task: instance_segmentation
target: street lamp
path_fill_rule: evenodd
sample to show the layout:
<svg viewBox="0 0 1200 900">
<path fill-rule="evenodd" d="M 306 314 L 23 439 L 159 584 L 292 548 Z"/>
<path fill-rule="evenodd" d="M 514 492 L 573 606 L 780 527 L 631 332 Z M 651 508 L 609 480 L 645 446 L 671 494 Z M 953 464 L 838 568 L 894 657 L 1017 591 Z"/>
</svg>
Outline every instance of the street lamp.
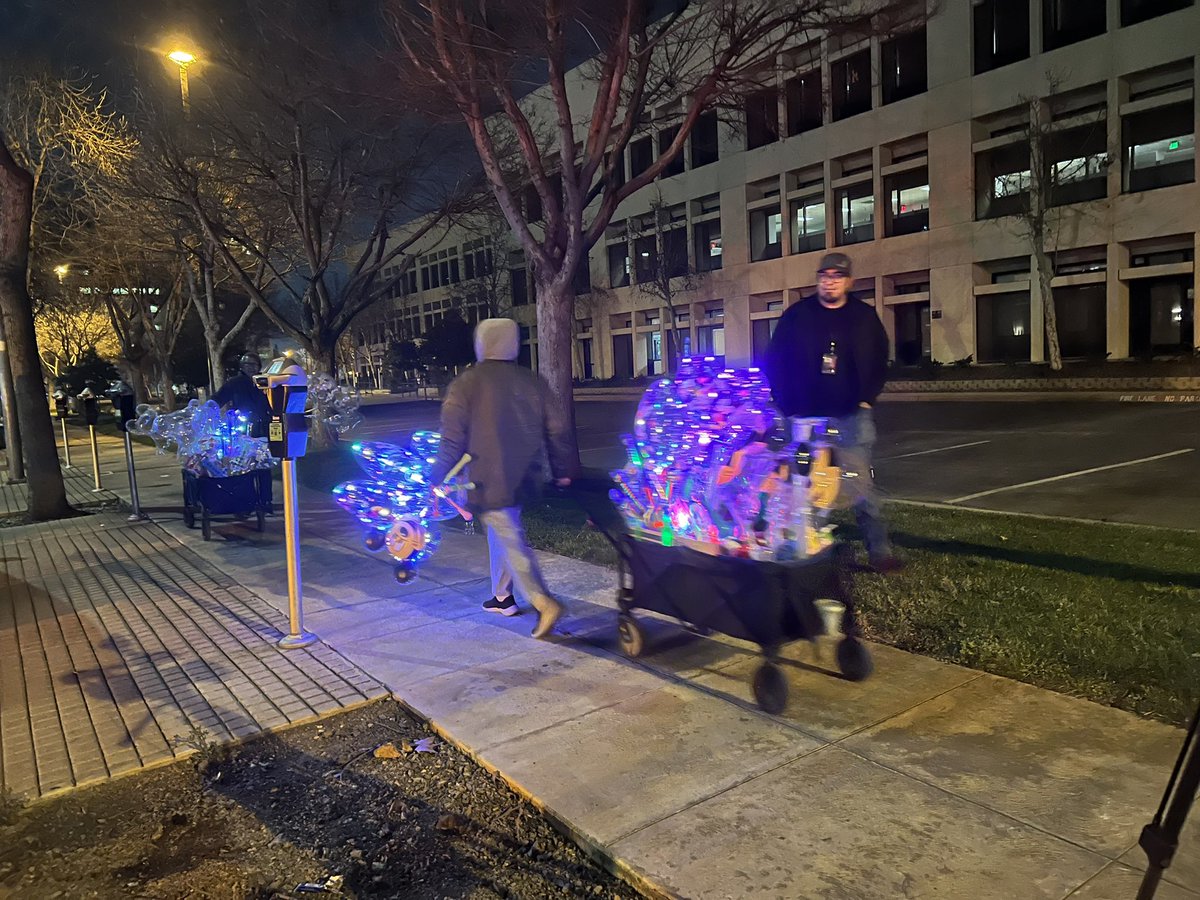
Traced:
<svg viewBox="0 0 1200 900">
<path fill-rule="evenodd" d="M 69 271 L 69 266 L 66 264 L 60 264 L 55 266 L 53 270 L 61 284 Z"/>
<path fill-rule="evenodd" d="M 182 105 L 185 115 L 190 112 L 189 91 L 187 73 L 187 67 L 195 61 L 195 56 L 183 50 L 174 50 L 168 54 L 168 58 L 179 66 Z"/>
</svg>

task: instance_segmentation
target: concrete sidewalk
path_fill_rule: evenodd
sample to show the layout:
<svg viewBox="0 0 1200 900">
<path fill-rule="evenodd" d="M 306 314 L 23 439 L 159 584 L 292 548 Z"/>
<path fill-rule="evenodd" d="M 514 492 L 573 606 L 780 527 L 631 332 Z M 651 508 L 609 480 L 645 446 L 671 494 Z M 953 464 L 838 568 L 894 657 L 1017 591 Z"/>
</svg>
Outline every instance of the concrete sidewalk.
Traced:
<svg viewBox="0 0 1200 900">
<path fill-rule="evenodd" d="M 479 610 L 487 594 L 485 539 L 450 532 L 415 584 L 399 587 L 385 562 L 362 549 L 357 531 L 326 495 L 303 490 L 303 567 L 308 628 L 485 763 L 541 803 L 583 842 L 610 857 L 651 891 L 693 898 L 783 897 L 787 898 L 996 897 L 1122 900 L 1135 894 L 1144 858 L 1135 840 L 1157 805 L 1182 739 L 1181 731 L 1107 708 L 876 645 L 875 677 L 857 685 L 831 674 L 830 648 L 791 647 L 785 655 L 792 702 L 778 718 L 762 714 L 751 701 L 750 678 L 759 661 L 753 647 L 720 638 L 702 638 L 647 616 L 649 655 L 632 663 L 616 651 L 613 572 L 560 557 L 543 555 L 547 579 L 571 606 L 558 635 L 542 643 L 528 638 L 532 614 L 507 619 Z M 178 514 L 178 481 L 170 460 L 139 451 L 143 503 L 185 551 L 279 610 L 287 608 L 281 522 L 271 519 L 262 535 L 241 523 L 219 524 L 209 544 L 184 528 Z M 1192 824 L 1160 899 L 1200 899 L 1200 826 Z"/>
</svg>

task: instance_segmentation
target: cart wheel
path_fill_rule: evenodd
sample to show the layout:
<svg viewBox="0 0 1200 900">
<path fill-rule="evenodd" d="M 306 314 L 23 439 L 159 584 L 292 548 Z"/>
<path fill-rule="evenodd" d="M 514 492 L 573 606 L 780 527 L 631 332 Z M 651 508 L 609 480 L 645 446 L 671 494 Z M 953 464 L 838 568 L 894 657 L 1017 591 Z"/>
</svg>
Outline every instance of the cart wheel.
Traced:
<svg viewBox="0 0 1200 900">
<path fill-rule="evenodd" d="M 756 702 L 763 711 L 773 715 L 779 714 L 786 708 L 789 688 L 785 677 L 781 669 L 776 665 L 770 662 L 764 662 L 754 674 L 752 686 Z"/>
<path fill-rule="evenodd" d="M 394 571 L 395 580 L 400 584 L 407 584 L 415 579 L 416 573 L 412 566 L 402 564 L 397 566 Z"/>
<path fill-rule="evenodd" d="M 618 617 L 618 637 L 620 648 L 625 655 L 631 658 L 636 658 L 643 652 L 645 644 L 644 633 L 633 616 L 621 613 Z"/>
<path fill-rule="evenodd" d="M 211 536 L 211 526 L 209 514 L 207 508 L 201 510 L 201 524 L 202 536 L 204 541 L 209 541 Z"/>
<path fill-rule="evenodd" d="M 260 533 L 265 531 L 265 518 L 266 514 L 264 508 L 260 507 L 256 510 L 256 519 L 257 529 Z"/>
<path fill-rule="evenodd" d="M 385 535 L 378 531 L 373 530 L 364 537 L 364 544 L 367 549 L 372 552 L 377 552 L 383 548 L 385 544 Z"/>
<path fill-rule="evenodd" d="M 185 506 L 183 512 L 183 520 L 186 527 L 190 529 L 195 528 L 195 517 L 194 510 L 190 507 Z"/>
<path fill-rule="evenodd" d="M 872 658 L 868 649 L 862 642 L 854 638 L 846 637 L 838 644 L 836 654 L 839 669 L 845 678 L 851 681 L 863 681 L 871 675 L 874 667 Z"/>
</svg>

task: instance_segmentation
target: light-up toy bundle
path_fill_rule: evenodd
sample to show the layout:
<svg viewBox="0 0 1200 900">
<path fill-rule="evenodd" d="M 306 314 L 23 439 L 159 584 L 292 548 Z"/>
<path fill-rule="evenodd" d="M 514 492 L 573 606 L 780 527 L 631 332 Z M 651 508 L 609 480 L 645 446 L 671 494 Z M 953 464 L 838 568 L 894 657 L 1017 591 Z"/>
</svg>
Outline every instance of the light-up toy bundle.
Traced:
<svg viewBox="0 0 1200 900">
<path fill-rule="evenodd" d="M 405 447 L 383 442 L 357 442 L 351 448 L 368 479 L 342 483 L 333 488 L 334 502 L 356 518 L 365 529 L 364 544 L 371 552 L 385 549 L 397 563 L 396 580 L 405 584 L 415 578 L 415 567 L 436 551 L 441 535 L 436 523 L 461 516 L 470 523 L 472 515 L 465 507 L 467 485 L 452 481 L 470 459 L 465 455 L 440 487 L 431 484 L 430 473 L 439 449 L 440 434 L 419 430 Z"/>
<path fill-rule="evenodd" d="M 772 408 L 769 385 L 760 369 L 724 370 L 711 358 L 682 360 L 674 379 L 661 379 L 647 390 L 637 412 L 634 434 L 623 437 L 630 462 L 612 475 L 616 486 L 611 495 L 633 535 L 671 545 L 678 542 L 708 553 L 724 553 L 783 561 L 813 555 L 832 542 L 832 530 L 827 523 L 828 511 L 837 504 L 842 473 L 834 464 L 836 434 L 827 433 L 825 420 L 784 421 Z"/>
<path fill-rule="evenodd" d="M 150 437 L 161 455 L 174 448 L 182 468 L 199 477 L 230 477 L 266 468 L 277 462 L 271 456 L 265 439 L 249 436 L 249 419 L 237 410 L 222 414 L 216 402 L 191 400 L 185 409 L 159 414 L 154 408 L 144 404 L 137 406 L 137 417 L 126 424 L 128 433 Z"/>
</svg>

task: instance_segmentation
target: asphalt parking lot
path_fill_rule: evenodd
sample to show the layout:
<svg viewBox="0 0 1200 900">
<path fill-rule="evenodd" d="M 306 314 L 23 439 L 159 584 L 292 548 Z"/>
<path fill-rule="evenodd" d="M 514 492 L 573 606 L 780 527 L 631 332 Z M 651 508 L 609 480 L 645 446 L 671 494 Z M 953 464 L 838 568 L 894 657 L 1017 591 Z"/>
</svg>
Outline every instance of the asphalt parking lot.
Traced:
<svg viewBox="0 0 1200 900">
<path fill-rule="evenodd" d="M 891 498 L 1005 511 L 1200 530 L 1200 404 L 1039 401 L 942 401 L 882 402 L 877 410 L 876 474 L 881 490 Z M 577 428 L 583 462 L 588 467 L 614 468 L 625 462 L 619 436 L 631 427 L 636 401 L 588 401 L 577 402 Z M 365 439 L 402 441 L 412 429 L 437 427 L 438 405 L 431 400 L 365 408 L 367 420 L 359 431 Z"/>
</svg>

